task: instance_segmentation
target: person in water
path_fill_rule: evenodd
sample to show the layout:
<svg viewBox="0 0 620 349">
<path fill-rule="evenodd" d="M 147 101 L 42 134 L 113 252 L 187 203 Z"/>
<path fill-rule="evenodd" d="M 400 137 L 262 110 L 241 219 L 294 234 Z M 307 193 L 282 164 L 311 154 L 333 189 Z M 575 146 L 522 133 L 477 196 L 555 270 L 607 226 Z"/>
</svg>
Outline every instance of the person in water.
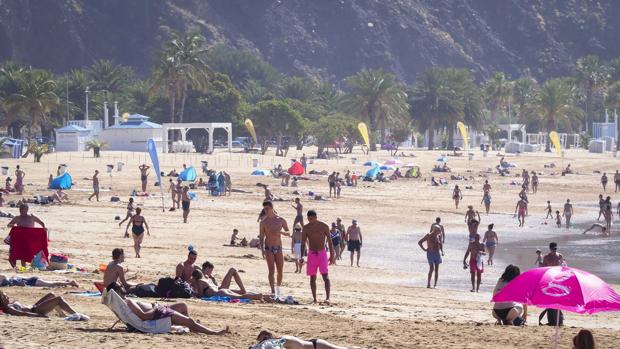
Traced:
<svg viewBox="0 0 620 349">
<path fill-rule="evenodd" d="M 145 218 L 141 214 L 142 211 L 141 208 L 136 208 L 136 215 L 132 216 L 127 225 L 125 233 L 125 237 L 128 237 L 128 232 L 129 226 L 132 226 L 132 234 L 134 242 L 134 247 L 136 258 L 140 258 L 141 243 L 142 243 L 144 236 L 144 229 L 146 226 L 147 235 L 150 235 L 150 230 L 147 222 Z"/>
</svg>

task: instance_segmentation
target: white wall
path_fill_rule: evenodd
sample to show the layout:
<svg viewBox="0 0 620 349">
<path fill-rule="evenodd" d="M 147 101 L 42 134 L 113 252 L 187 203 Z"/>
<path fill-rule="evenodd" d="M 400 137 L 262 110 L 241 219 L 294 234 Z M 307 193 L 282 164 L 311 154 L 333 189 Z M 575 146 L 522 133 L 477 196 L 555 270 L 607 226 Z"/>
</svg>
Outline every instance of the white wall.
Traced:
<svg viewBox="0 0 620 349">
<path fill-rule="evenodd" d="M 105 150 L 118 151 L 130 151 L 143 152 L 147 151 L 146 143 L 148 138 L 153 138 L 157 145 L 158 151 L 162 152 L 162 129 L 116 129 L 115 128 L 102 130 L 98 138 L 107 143 Z"/>
<path fill-rule="evenodd" d="M 81 151 L 85 150 L 89 137 L 80 136 L 80 133 L 56 133 L 56 151 Z"/>
</svg>

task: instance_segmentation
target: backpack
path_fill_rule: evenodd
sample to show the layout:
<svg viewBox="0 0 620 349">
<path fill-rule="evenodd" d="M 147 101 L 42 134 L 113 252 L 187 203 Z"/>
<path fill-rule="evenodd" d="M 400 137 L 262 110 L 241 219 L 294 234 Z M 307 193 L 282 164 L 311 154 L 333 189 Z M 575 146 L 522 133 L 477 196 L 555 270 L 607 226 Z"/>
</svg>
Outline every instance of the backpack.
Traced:
<svg viewBox="0 0 620 349">
<path fill-rule="evenodd" d="M 168 297 L 172 290 L 174 286 L 175 281 L 173 278 L 169 277 L 159 278 L 158 283 L 156 288 L 157 294 L 158 296 L 164 298 Z"/>
<path fill-rule="evenodd" d="M 175 281 L 174 279 L 174 284 L 170 294 L 168 297 L 171 298 L 191 298 L 192 293 L 192 289 L 190 284 L 180 279 L 176 279 Z"/>
<path fill-rule="evenodd" d="M 545 309 L 539 316 L 539 325 L 543 325 L 541 322 L 543 317 L 546 315 L 547 317 L 547 326 L 557 326 L 555 325 L 563 326 L 563 314 L 560 310 L 554 309 Z M 558 320 L 558 315 L 559 317 L 559 323 Z"/>
<path fill-rule="evenodd" d="M 135 287 L 132 293 L 138 297 L 142 298 L 147 297 L 157 297 L 158 295 L 155 284 L 143 284 Z"/>
</svg>

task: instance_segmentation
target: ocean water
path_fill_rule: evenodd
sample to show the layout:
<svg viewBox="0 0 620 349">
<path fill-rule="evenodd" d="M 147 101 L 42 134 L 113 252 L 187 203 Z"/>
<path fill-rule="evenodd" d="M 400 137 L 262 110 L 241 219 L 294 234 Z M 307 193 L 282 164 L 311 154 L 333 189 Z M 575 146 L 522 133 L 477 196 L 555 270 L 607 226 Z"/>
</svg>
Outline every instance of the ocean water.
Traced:
<svg viewBox="0 0 620 349">
<path fill-rule="evenodd" d="M 567 261 L 569 266 L 584 270 L 599 276 L 608 283 L 620 284 L 620 232 L 612 227 L 612 237 L 606 238 L 594 231 L 584 235 L 580 233 L 595 220 L 597 212 L 594 205 L 589 203 L 576 203 L 575 205 L 593 209 L 576 217 L 575 225 L 572 229 L 556 228 L 554 220 L 546 220 L 543 215 L 531 215 L 526 218 L 526 226 L 521 229 L 512 214 L 494 214 L 483 216 L 479 233 L 483 236 L 487 224 L 494 223 L 500 242 L 495 254 L 495 262 L 493 266 L 485 266 L 481 291 L 491 291 L 507 264 L 517 264 L 523 271 L 535 267 L 536 249 L 540 249 L 544 254 L 548 252 L 548 245 L 550 241 L 558 242 L 559 250 Z M 362 265 L 374 268 L 399 271 L 403 277 L 393 281 L 398 284 L 416 286 L 425 286 L 428 268 L 425 252 L 420 249 L 417 242 L 428 230 L 417 229 L 407 232 L 387 232 L 383 234 L 366 234 L 362 254 Z M 468 233 L 462 217 L 453 216 L 444 218 L 446 233 L 445 255 L 439 269 L 439 287 L 468 291 L 471 287 L 469 271 L 463 269 L 463 259 L 468 243 Z M 349 253 L 345 251 L 343 263 L 348 263 Z"/>
</svg>

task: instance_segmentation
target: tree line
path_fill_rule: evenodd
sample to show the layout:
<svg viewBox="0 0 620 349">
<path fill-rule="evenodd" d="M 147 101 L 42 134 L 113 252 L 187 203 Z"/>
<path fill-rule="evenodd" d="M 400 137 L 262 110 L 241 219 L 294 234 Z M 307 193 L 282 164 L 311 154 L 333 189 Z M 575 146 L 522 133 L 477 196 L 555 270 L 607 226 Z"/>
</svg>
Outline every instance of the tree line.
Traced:
<svg viewBox="0 0 620 349">
<path fill-rule="evenodd" d="M 457 121 L 462 121 L 472 129 L 485 132 L 493 138 L 500 137 L 497 124 L 511 122 L 526 123 L 529 132 L 584 132 L 585 137 L 592 122 L 603 120 L 606 109 L 620 109 L 620 58 L 607 62 L 592 54 L 578 59 L 570 75 L 539 81 L 527 74 L 513 79 L 503 72 L 495 72 L 481 82 L 466 68 L 433 68 L 421 73 L 412 86 L 398 80 L 394 74 L 380 69 L 364 69 L 337 84 L 316 78 L 285 75 L 253 53 L 224 46 L 208 47 L 204 37 L 192 30 L 185 32 L 172 32 L 160 50 L 148 76 L 140 78 L 132 68 L 101 59 L 86 67 L 59 74 L 13 62 L 5 62 L 0 65 L 0 125 L 8 128 L 13 137 L 52 136 L 54 128 L 61 126 L 67 119 L 81 119 L 86 110 L 85 89 L 90 91 L 88 109 L 93 118 L 101 118 L 104 101 L 118 101 L 122 110 L 151 116 L 155 122 L 232 122 L 237 133 L 244 132 L 243 122 L 247 117 L 253 121 L 264 152 L 274 140 L 279 149 L 289 142 L 301 146 L 311 141 L 318 146 L 320 152 L 339 143 L 346 152 L 359 140 L 357 122 L 366 122 L 371 132 L 371 151 L 377 143 L 401 143 L 415 132 L 422 134 L 427 131 L 429 148 L 433 146 L 435 134 L 441 135 L 443 147 L 453 147 Z"/>
</svg>

